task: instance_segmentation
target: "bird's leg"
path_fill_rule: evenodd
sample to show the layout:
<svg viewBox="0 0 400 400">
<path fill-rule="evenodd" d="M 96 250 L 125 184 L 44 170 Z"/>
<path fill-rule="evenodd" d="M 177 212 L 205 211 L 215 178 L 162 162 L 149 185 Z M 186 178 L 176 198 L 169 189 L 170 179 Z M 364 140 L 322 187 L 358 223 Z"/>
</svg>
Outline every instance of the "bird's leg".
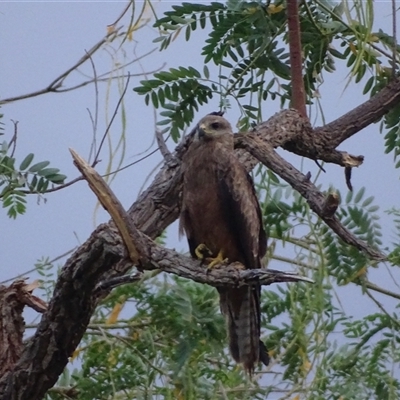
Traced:
<svg viewBox="0 0 400 400">
<path fill-rule="evenodd" d="M 197 246 L 195 250 L 195 253 L 198 259 L 203 260 L 208 256 L 212 255 L 212 254 L 209 248 L 203 243 Z"/>
<path fill-rule="evenodd" d="M 223 257 L 223 252 L 221 249 L 216 257 L 211 257 L 212 253 L 210 249 L 203 243 L 197 246 L 195 250 L 195 254 L 198 259 L 202 260 L 206 260 L 211 263 L 207 266 L 208 271 L 209 270 L 213 268 L 217 265 L 219 264 L 228 262 L 228 259 Z"/>
<path fill-rule="evenodd" d="M 221 249 L 218 254 L 215 258 L 210 258 L 211 260 L 210 264 L 208 265 L 207 269 L 210 270 L 216 266 L 217 265 L 223 263 L 228 262 L 228 259 L 223 257 L 223 252 Z"/>
</svg>

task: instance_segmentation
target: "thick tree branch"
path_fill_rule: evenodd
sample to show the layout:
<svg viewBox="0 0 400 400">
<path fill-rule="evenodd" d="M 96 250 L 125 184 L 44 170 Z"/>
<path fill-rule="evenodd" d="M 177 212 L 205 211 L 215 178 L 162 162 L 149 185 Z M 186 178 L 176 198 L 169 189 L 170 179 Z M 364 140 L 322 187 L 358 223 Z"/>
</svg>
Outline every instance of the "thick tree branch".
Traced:
<svg viewBox="0 0 400 400">
<path fill-rule="evenodd" d="M 332 230 L 345 242 L 368 254 L 372 258 L 378 260 L 385 260 L 386 258 L 383 254 L 367 245 L 367 244 L 356 237 L 342 225 L 332 212 L 327 213 L 327 203 L 330 210 L 333 206 L 335 196 L 329 195 L 327 199 L 305 175 L 304 175 L 276 153 L 273 148 L 254 135 L 245 135 L 241 137 L 240 145 L 248 151 L 265 165 L 281 177 L 287 182 L 305 198 L 313 211 L 317 213 Z"/>
<path fill-rule="evenodd" d="M 0 380 L 0 399 L 23 399 L 30 400 L 41 399 L 47 390 L 54 385 L 81 339 L 96 305 L 93 296 L 94 288 L 102 274 L 118 262 L 125 253 L 119 236 L 115 243 L 116 234 L 106 225 L 100 225 L 86 242 L 71 256 L 62 270 L 56 284 L 54 294 L 35 334 L 26 345 L 19 360 L 11 372 L 2 376 Z"/>
<path fill-rule="evenodd" d="M 47 307 L 43 301 L 32 294 L 33 290 L 38 287 L 38 283 L 26 284 L 24 279 L 14 281 L 9 287 L 0 286 L 0 377 L 12 370 L 15 364 L 20 358 L 23 348 L 23 343 L 24 323 L 22 315 L 24 307 L 27 305 L 39 312 L 44 312 Z"/>
<path fill-rule="evenodd" d="M 321 137 L 322 141 L 321 145 L 329 149 L 334 149 L 341 143 L 366 127 L 382 118 L 389 110 L 400 103 L 400 77 L 392 81 L 382 90 L 370 99 L 341 117 L 322 127 L 316 128 L 314 131 L 315 138 Z"/>
</svg>

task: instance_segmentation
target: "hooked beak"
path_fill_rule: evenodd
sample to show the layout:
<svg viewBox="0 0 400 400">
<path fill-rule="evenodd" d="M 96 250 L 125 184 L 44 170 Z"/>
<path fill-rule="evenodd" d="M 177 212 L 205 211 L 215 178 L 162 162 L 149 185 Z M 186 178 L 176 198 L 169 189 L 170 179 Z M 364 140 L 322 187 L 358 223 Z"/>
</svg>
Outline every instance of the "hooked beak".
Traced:
<svg viewBox="0 0 400 400">
<path fill-rule="evenodd" d="M 203 139 L 206 135 L 205 129 L 203 128 L 205 128 L 203 124 L 198 127 L 198 135 L 199 139 Z"/>
<path fill-rule="evenodd" d="M 206 133 L 204 129 L 204 125 L 200 125 L 198 130 L 197 131 L 199 138 L 199 139 L 203 139 L 204 137 L 205 135 L 206 137 Z"/>
</svg>

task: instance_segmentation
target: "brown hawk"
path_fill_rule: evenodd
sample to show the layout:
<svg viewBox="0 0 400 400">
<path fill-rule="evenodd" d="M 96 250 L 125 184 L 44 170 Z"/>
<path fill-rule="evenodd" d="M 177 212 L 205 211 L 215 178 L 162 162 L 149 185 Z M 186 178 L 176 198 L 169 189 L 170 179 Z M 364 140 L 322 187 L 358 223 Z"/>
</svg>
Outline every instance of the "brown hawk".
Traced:
<svg viewBox="0 0 400 400">
<path fill-rule="evenodd" d="M 207 251 L 217 262 L 226 259 L 230 262 L 239 262 L 249 269 L 261 268 L 261 259 L 266 251 L 266 234 L 263 228 L 261 211 L 254 188 L 252 180 L 236 156 L 234 150 L 234 140 L 231 126 L 228 121 L 218 115 L 210 114 L 199 121 L 194 133 L 194 138 L 182 160 L 183 182 L 183 194 L 180 221 L 180 232 L 184 231 L 187 237 L 191 254 L 194 258 L 202 258 L 202 252 Z M 265 345 L 260 340 L 260 285 L 237 287 L 219 287 L 220 307 L 227 321 L 231 354 L 236 361 L 243 364 L 246 371 L 251 374 L 254 370 L 255 364 L 261 361 L 267 366 L 269 359 Z"/>
</svg>

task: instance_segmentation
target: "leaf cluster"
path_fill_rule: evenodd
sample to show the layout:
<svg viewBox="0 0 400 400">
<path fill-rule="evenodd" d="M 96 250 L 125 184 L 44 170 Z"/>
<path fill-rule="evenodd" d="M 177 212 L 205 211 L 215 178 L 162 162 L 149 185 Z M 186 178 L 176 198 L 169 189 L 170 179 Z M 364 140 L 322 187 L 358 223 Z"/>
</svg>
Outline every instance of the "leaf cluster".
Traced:
<svg viewBox="0 0 400 400">
<path fill-rule="evenodd" d="M 9 217 L 14 218 L 20 214 L 24 214 L 26 210 L 26 195 L 31 193 L 34 194 L 40 194 L 45 193 L 51 184 L 58 185 L 63 184 L 66 176 L 60 173 L 60 169 L 48 167 L 50 163 L 49 161 L 43 161 L 32 164 L 34 157 L 33 153 L 28 154 L 23 160 L 18 167 L 15 166 L 16 160 L 7 142 L 3 141 L 0 150 L 0 199 L 3 205 L 3 208 L 7 208 L 7 213 Z"/>
<path fill-rule="evenodd" d="M 259 1 L 231 1 L 226 3 L 214 2 L 208 4 L 184 3 L 174 6 L 155 22 L 154 26 L 159 29 L 160 36 L 154 41 L 160 45 L 160 50 L 165 50 L 185 31 L 185 41 L 190 41 L 194 31 L 207 29 L 207 38 L 202 49 L 205 64 L 203 71 L 193 66 L 172 69 L 155 74 L 154 79 L 144 80 L 134 91 L 145 96 L 146 104 L 152 103 L 155 108 L 162 108 L 161 116 L 166 118 L 158 123 L 177 141 L 182 132 L 193 120 L 195 111 L 213 97 L 219 96 L 221 109 L 230 108 L 232 98 L 238 105 L 242 114 L 238 125 L 240 129 L 248 129 L 254 121 L 259 122 L 262 118 L 262 102 L 268 99 L 279 100 L 282 107 L 287 106 L 291 98 L 291 79 L 287 41 L 285 4 L 281 3 L 271 4 Z M 357 84 L 369 73 L 373 74 L 364 86 L 364 93 L 376 93 L 387 81 L 386 70 L 379 58 L 381 53 L 370 46 L 371 41 L 389 46 L 390 36 L 380 31 L 376 34 L 361 24 L 348 25 L 342 17 L 344 6 L 308 1 L 301 3 L 299 12 L 302 32 L 302 49 L 304 57 L 304 80 L 308 104 L 312 104 L 318 96 L 318 89 L 323 81 L 323 72 L 335 72 L 337 61 L 345 61 Z M 216 66 L 219 72 L 215 78 L 211 78 L 209 64 Z M 394 141 L 392 132 L 390 143 Z"/>
<path fill-rule="evenodd" d="M 167 277 L 162 275 L 152 278 L 150 274 L 139 284 L 116 289 L 97 310 L 91 321 L 86 336 L 74 355 L 83 367 L 60 379 L 59 384 L 74 386 L 78 390 L 80 399 L 109 398 L 128 398 L 143 399 L 151 397 L 172 399 L 179 398 L 193 398 L 216 399 L 221 388 L 228 390 L 245 380 L 243 372 L 234 369 L 230 357 L 223 349 L 226 341 L 225 324 L 220 314 L 217 294 L 214 288 L 194 283 L 183 279 Z M 245 391 L 237 397 L 229 396 L 229 398 L 249 398 Z M 52 394 L 48 398 L 56 398 Z"/>
<path fill-rule="evenodd" d="M 369 244 L 373 247 L 377 248 L 382 244 L 381 237 L 381 226 L 378 221 L 379 217 L 376 213 L 380 207 L 373 204 L 374 198 L 372 195 L 364 200 L 365 188 L 361 188 L 358 193 L 354 195 L 349 191 L 345 199 L 345 206 L 340 207 L 336 214 L 343 224 L 355 235 Z M 345 285 L 351 282 L 360 280 L 366 275 L 367 269 L 372 264 L 366 255 L 360 252 L 355 248 L 346 244 L 329 230 L 324 227 L 323 242 L 326 254 L 327 265 L 331 274 L 336 277 L 338 284 Z"/>
</svg>

